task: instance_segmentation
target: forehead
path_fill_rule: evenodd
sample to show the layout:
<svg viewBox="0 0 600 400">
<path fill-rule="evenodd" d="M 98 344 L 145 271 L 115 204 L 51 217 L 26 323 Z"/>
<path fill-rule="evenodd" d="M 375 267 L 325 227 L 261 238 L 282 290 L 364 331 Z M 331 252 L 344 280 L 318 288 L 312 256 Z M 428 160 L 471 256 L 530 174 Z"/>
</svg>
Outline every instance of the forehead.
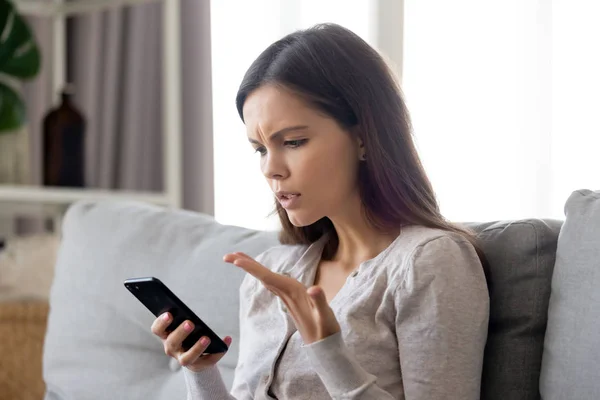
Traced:
<svg viewBox="0 0 600 400">
<path fill-rule="evenodd" d="M 259 128 L 262 130 L 275 130 L 283 125 L 300 123 L 307 123 L 318 118 L 318 113 L 310 107 L 302 97 L 284 88 L 272 85 L 265 85 L 255 90 L 249 95 L 244 104 L 243 110 L 244 120 L 249 131 L 253 131 Z"/>
</svg>

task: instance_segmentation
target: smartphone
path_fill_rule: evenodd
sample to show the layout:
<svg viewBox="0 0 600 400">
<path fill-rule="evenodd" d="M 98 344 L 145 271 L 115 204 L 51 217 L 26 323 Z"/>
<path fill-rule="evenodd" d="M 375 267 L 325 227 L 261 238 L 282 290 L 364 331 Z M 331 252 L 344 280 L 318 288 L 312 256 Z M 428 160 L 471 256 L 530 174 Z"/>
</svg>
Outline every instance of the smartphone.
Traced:
<svg viewBox="0 0 600 400">
<path fill-rule="evenodd" d="M 211 341 L 204 354 L 213 354 L 226 352 L 228 348 L 224 341 L 218 336 L 194 313 L 162 282 L 158 278 L 152 277 L 127 278 L 124 282 L 125 287 L 143 304 L 157 317 L 168 311 L 172 316 L 173 320 L 167 329 L 167 332 L 171 332 L 186 320 L 192 321 L 195 328 L 187 337 L 183 342 L 182 347 L 186 351 L 190 348 L 203 336 L 207 336 Z"/>
</svg>

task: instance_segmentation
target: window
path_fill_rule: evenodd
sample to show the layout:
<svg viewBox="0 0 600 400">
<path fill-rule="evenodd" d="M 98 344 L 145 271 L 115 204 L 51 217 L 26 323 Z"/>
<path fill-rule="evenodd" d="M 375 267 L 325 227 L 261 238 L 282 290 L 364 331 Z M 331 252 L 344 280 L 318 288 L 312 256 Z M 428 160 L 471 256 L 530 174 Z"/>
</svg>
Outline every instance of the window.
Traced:
<svg viewBox="0 0 600 400">
<path fill-rule="evenodd" d="M 600 189 L 600 170 L 595 160 L 600 143 L 600 124 L 594 116 L 600 108 L 599 89 L 600 55 L 594 49 L 600 36 L 599 7 L 596 2 L 581 2 L 522 0 L 489 1 L 463 0 L 448 2 L 432 0 L 405 0 L 403 84 L 408 107 L 411 112 L 419 150 L 445 215 L 450 219 L 464 221 L 540 217 L 563 218 L 563 206 L 571 191 L 583 188 Z"/>
<path fill-rule="evenodd" d="M 482 221 L 536 217 L 562 219 L 564 203 L 571 192 L 581 188 L 600 189 L 600 169 L 597 164 L 600 141 L 600 120 L 595 117 L 600 107 L 600 53 L 595 50 L 600 32 L 600 3 L 534 0 L 481 1 L 477 0 L 404 0 L 403 16 L 396 1 L 266 0 L 244 1 L 220 0 L 212 2 L 212 19 L 216 216 L 219 222 L 259 229 L 278 228 L 277 218 L 266 219 L 274 205 L 272 195 L 259 168 L 259 160 L 245 140 L 245 129 L 238 116 L 234 105 L 235 93 L 245 71 L 262 50 L 286 33 L 321 22 L 337 22 L 351 29 L 377 48 L 376 37 L 394 52 L 403 48 L 401 60 L 394 54 L 395 61 L 401 61 L 403 91 L 413 122 L 418 149 L 446 217 L 455 221 Z"/>
<path fill-rule="evenodd" d="M 215 217 L 220 223 L 237 225 L 255 229 L 276 229 L 280 226 L 277 217 L 266 218 L 274 207 L 273 196 L 260 170 L 259 157 L 247 142 L 245 128 L 238 115 L 235 105 L 235 94 L 246 70 L 258 55 L 273 42 L 296 29 L 306 28 L 321 22 L 336 22 L 352 30 L 369 42 L 371 36 L 372 1 L 366 0 L 343 1 L 339 0 L 255 0 L 251 1 L 215 0 L 211 2 L 211 21 L 214 137 L 215 157 Z"/>
</svg>

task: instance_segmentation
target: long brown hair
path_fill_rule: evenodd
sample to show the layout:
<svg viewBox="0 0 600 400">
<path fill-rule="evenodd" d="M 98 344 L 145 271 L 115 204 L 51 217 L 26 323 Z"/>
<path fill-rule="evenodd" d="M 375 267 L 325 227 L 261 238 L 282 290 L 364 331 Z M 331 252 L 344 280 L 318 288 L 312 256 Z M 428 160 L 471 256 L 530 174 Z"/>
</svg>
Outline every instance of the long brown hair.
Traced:
<svg viewBox="0 0 600 400">
<path fill-rule="evenodd" d="M 393 232 L 403 225 L 419 225 L 460 233 L 474 245 L 485 267 L 485 259 L 472 232 L 448 221 L 441 215 L 434 191 L 422 165 L 414 144 L 410 119 L 399 86 L 387 65 L 378 52 L 353 32 L 336 24 L 321 24 L 312 28 L 294 32 L 275 42 L 260 54 L 247 71 L 238 91 L 236 103 L 239 114 L 243 121 L 243 105 L 249 94 L 264 84 L 281 85 L 301 95 L 315 107 L 333 118 L 350 132 L 359 135 L 363 142 L 368 159 L 360 163 L 358 182 L 365 215 L 374 226 L 384 232 Z M 327 232 L 332 234 L 323 254 L 323 258 L 331 258 L 337 249 L 338 238 L 331 221 L 325 217 L 309 226 L 295 227 L 279 203 L 275 202 L 282 227 L 279 240 L 285 244 L 311 244 Z"/>
</svg>

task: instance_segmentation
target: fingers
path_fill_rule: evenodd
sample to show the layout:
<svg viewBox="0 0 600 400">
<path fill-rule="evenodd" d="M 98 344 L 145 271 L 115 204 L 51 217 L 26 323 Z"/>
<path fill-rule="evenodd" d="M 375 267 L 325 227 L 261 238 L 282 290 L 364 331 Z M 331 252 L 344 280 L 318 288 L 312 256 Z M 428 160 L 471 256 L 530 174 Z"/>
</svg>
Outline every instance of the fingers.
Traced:
<svg viewBox="0 0 600 400">
<path fill-rule="evenodd" d="M 190 321 L 185 321 L 178 326 L 173 332 L 171 332 L 163 342 L 165 353 L 166 354 L 172 357 L 177 357 L 182 350 L 182 343 L 189 334 L 193 331 L 194 327 L 193 323 Z"/>
<path fill-rule="evenodd" d="M 210 338 L 203 336 L 187 351 L 180 354 L 178 358 L 180 365 L 187 366 L 195 362 L 205 351 L 208 347 L 210 343 Z"/>
<path fill-rule="evenodd" d="M 166 339 L 168 335 L 168 332 L 166 332 L 166 328 L 170 325 L 171 321 L 171 315 L 167 312 L 155 319 L 151 327 L 151 332 L 162 339 Z"/>
<path fill-rule="evenodd" d="M 243 269 L 258 279 L 265 283 L 269 283 L 274 273 L 254 260 L 243 256 L 238 256 L 233 262 L 233 264 Z"/>
<path fill-rule="evenodd" d="M 234 260 L 244 255 L 244 253 L 236 252 L 237 253 L 232 253 L 226 254 L 223 258 L 224 261 L 229 263 L 233 263 Z"/>
<path fill-rule="evenodd" d="M 249 256 L 244 253 L 237 252 L 225 255 L 223 259 L 226 262 L 231 263 L 241 268 L 261 281 L 264 285 L 277 287 L 283 289 L 282 285 L 285 283 L 285 278 L 265 267 Z"/>
<path fill-rule="evenodd" d="M 260 264 L 253 259 L 253 258 L 246 254 L 242 252 L 233 252 L 235 253 L 230 253 L 225 255 L 223 258 L 224 261 L 232 264 L 237 260 L 242 260 L 252 261 L 260 265 Z"/>
<path fill-rule="evenodd" d="M 241 252 L 232 253 L 226 254 L 223 258 L 224 261 L 235 265 L 241 267 L 249 272 L 254 273 L 259 273 L 270 272 L 270 270 L 262 265 L 246 254 Z"/>
<path fill-rule="evenodd" d="M 230 253 L 225 255 L 224 257 L 224 261 L 229 262 L 234 262 L 232 261 L 238 258 L 242 258 L 253 259 L 250 256 L 242 252 L 233 252 L 235 253 Z"/>
<path fill-rule="evenodd" d="M 306 303 L 311 306 L 311 301 L 307 299 L 305 286 L 296 280 L 284 274 L 276 273 L 265 267 L 249 256 L 241 252 L 227 254 L 223 257 L 223 261 L 231 263 L 243 269 L 256 278 L 261 281 L 265 288 L 275 295 L 282 299 L 288 309 L 291 313 L 293 317 L 302 310 L 306 309 Z"/>
<path fill-rule="evenodd" d="M 198 341 L 186 352 L 179 355 L 179 361 L 180 365 L 185 366 L 192 370 L 196 370 L 190 365 L 197 362 L 200 357 L 205 365 L 211 365 L 219 361 L 226 353 L 213 354 L 207 355 L 203 355 L 208 345 L 201 340 L 209 338 L 203 337 Z M 226 343 L 228 348 L 232 343 L 232 339 L 229 335 L 222 340 Z"/>
<path fill-rule="evenodd" d="M 197 372 L 205 368 L 218 362 L 226 353 L 212 354 L 204 354 L 210 344 L 210 339 L 205 336 L 201 337 L 189 350 L 183 352 L 182 343 L 194 329 L 194 324 L 190 321 L 185 321 L 181 324 L 172 332 L 167 332 L 166 329 L 172 321 L 172 317 L 168 312 L 156 318 L 152 325 L 151 331 L 162 339 L 164 348 L 165 354 L 178 360 L 180 365 Z M 223 339 L 228 348 L 232 342 L 232 338 L 228 336 Z"/>
</svg>

